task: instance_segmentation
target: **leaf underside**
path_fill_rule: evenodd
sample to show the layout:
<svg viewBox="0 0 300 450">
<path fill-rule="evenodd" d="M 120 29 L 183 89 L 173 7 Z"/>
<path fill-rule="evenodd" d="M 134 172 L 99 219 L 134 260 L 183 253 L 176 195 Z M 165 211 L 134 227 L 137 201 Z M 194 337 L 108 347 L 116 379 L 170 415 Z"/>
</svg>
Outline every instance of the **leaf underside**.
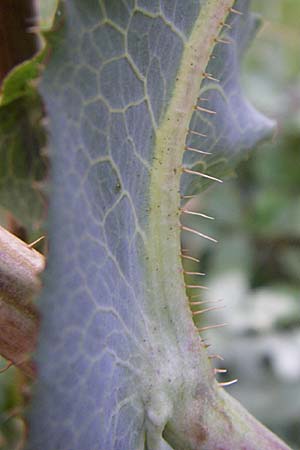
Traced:
<svg viewBox="0 0 300 450">
<path fill-rule="evenodd" d="M 40 301 L 43 320 L 37 357 L 39 377 L 30 414 L 30 450 L 151 450 L 162 448 L 162 433 L 167 425 L 165 436 L 174 448 L 197 449 L 197 443 L 203 442 L 203 449 L 217 449 L 220 442 L 200 429 L 193 430 L 189 445 L 174 438 L 172 419 L 188 398 L 203 397 L 205 403 L 216 399 L 212 370 L 205 351 L 200 345 L 183 288 L 177 289 L 181 284 L 179 231 L 171 228 L 178 219 L 180 181 L 182 194 L 196 193 L 205 186 L 186 174 L 181 178 L 181 167 L 167 166 L 166 152 L 174 153 L 174 160 L 182 160 L 184 144 L 212 152 L 208 157 L 187 151 L 183 158 L 184 167 L 218 176 L 226 174 L 233 163 L 271 131 L 272 125 L 251 107 L 242 96 L 238 82 L 238 59 L 254 31 L 257 22 L 248 14 L 248 1 L 237 1 L 235 7 L 243 10 L 244 15 L 228 14 L 227 2 L 144 0 L 72 0 L 59 6 L 59 25 L 54 32 L 46 33 L 51 55 L 40 88 L 50 120 L 52 166 L 51 203 L 48 225 L 51 245 L 47 269 L 44 277 L 45 287 Z M 196 35 L 201 55 L 201 36 L 195 33 L 197 26 L 208 35 L 210 44 L 202 44 L 207 58 L 204 68 L 221 82 L 204 79 L 201 72 L 192 74 L 199 95 L 208 99 L 202 105 L 217 112 L 213 115 L 192 109 L 198 103 L 196 94 L 182 123 L 175 122 L 176 99 L 187 75 L 181 65 Z M 208 136 L 186 135 L 177 148 L 163 148 L 169 116 L 171 130 L 191 128 Z M 222 17 L 232 28 L 222 29 L 212 21 L 218 34 L 211 35 L 201 16 L 206 7 L 212 18 L 219 7 L 227 11 Z M 163 184 L 171 178 L 176 188 L 169 198 Z M 229 45 L 214 42 L 220 32 L 233 42 Z M 163 233 L 165 228 L 175 241 Z M 174 274 L 165 279 L 168 270 Z M 209 60 L 209 51 L 216 57 Z"/>
</svg>

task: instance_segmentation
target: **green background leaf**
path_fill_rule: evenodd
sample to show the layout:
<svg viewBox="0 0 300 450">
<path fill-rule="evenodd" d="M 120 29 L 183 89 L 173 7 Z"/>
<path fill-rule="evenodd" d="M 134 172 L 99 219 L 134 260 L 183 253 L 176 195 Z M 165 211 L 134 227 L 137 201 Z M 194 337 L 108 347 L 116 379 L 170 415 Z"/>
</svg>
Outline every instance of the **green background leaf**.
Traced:
<svg viewBox="0 0 300 450">
<path fill-rule="evenodd" d="M 1 160 L 0 179 L 0 204 L 6 211 L 10 212 L 19 223 L 27 229 L 30 240 L 39 237 L 45 218 L 45 208 L 46 202 L 42 192 L 42 184 L 45 178 L 47 165 L 46 160 L 42 155 L 42 151 L 45 141 L 44 132 L 41 126 L 42 108 L 39 97 L 33 92 L 25 95 L 4 105 L 0 106 L 0 156 Z"/>
</svg>

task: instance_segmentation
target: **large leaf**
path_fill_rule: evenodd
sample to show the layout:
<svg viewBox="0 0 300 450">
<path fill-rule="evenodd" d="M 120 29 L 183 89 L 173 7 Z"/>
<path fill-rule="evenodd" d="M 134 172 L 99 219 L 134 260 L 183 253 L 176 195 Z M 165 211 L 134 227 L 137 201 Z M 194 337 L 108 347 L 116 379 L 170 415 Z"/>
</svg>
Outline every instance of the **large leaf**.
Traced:
<svg viewBox="0 0 300 450">
<path fill-rule="evenodd" d="M 200 133 L 211 132 L 207 143 L 211 151 L 224 160 L 249 148 L 270 132 L 270 124 L 242 99 L 237 79 L 237 58 L 253 29 L 253 19 L 248 15 L 248 1 L 237 2 L 236 8 L 243 8 L 244 17 L 229 11 L 233 1 L 225 0 L 146 1 L 142 0 L 69 0 L 61 10 L 60 25 L 48 38 L 52 58 L 46 69 L 41 86 L 50 120 L 52 163 L 52 186 L 49 228 L 51 246 L 41 305 L 43 319 L 38 356 L 39 377 L 30 416 L 30 450 L 130 450 L 163 448 L 162 433 L 175 449 L 282 449 L 287 448 L 252 418 L 216 384 L 211 364 L 193 321 L 185 290 L 180 253 L 179 193 L 182 170 L 182 158 L 189 127 Z M 209 96 L 206 107 L 222 112 L 209 122 L 204 112 L 193 114 L 199 92 Z M 231 46 L 216 42 L 226 19 L 232 25 Z M 218 87 L 203 80 L 202 72 L 215 69 L 222 81 Z M 198 168 L 195 160 L 189 158 L 184 167 Z M 211 51 L 216 52 L 215 62 L 209 62 Z M 197 142 L 187 141 L 189 146 Z"/>
</svg>

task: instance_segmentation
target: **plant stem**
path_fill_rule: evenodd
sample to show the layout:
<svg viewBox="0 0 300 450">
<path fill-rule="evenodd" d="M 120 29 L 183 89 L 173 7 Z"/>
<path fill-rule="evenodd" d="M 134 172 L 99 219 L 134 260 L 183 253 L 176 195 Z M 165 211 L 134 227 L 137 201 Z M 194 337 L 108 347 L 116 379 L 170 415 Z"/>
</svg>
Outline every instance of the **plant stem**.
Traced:
<svg viewBox="0 0 300 450">
<path fill-rule="evenodd" d="M 24 371 L 29 377 L 35 377 L 35 370 L 33 362 L 30 359 L 30 354 L 35 348 L 39 323 L 39 318 L 37 310 L 32 300 L 40 290 L 41 282 L 38 275 L 43 271 L 45 263 L 44 257 L 25 243 L 1 227 L 0 228 L 0 354 Z"/>
<path fill-rule="evenodd" d="M 190 397 L 185 404 L 183 399 L 165 430 L 164 435 L 165 439 L 177 450 L 196 450 L 200 449 L 207 450 L 215 449 L 230 450 L 292 450 L 286 444 L 260 423 L 244 409 L 240 403 L 225 392 L 224 389 L 219 387 L 215 392 L 202 392 L 203 398 Z M 199 391 L 202 388 L 199 382 Z"/>
</svg>

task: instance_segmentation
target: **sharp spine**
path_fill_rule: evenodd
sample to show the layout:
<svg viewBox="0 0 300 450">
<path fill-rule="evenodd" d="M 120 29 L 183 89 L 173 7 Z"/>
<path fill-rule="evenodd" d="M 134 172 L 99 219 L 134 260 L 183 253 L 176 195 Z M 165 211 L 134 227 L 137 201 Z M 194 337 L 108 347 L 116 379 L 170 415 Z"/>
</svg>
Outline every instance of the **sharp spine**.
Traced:
<svg viewBox="0 0 300 450">
<path fill-rule="evenodd" d="M 191 151 L 205 155 L 210 155 L 213 153 L 205 151 L 198 149 L 195 148 L 190 146 L 185 146 L 185 150 L 187 151 Z"/>
<path fill-rule="evenodd" d="M 221 183 L 223 183 L 223 181 L 215 177 L 213 177 L 209 175 L 205 174 L 201 172 L 194 171 L 186 168 L 183 168 L 183 172 L 193 175 L 195 175 L 203 177 L 211 180 L 214 181 Z"/>
<path fill-rule="evenodd" d="M 224 39 L 220 38 L 216 38 L 215 41 L 216 43 L 227 44 L 231 44 L 233 43 L 229 40 Z"/>
<path fill-rule="evenodd" d="M 185 271 L 183 269 L 183 273 L 186 275 L 194 275 L 205 276 L 206 274 L 201 272 L 197 272 Z"/>
<path fill-rule="evenodd" d="M 186 285 L 184 286 L 188 289 L 201 289 L 208 290 L 209 288 L 205 286 L 201 285 Z"/>
<path fill-rule="evenodd" d="M 189 302 L 189 304 L 193 306 L 207 304 L 212 303 L 209 301 L 198 301 L 196 302 Z"/>
<path fill-rule="evenodd" d="M 232 26 L 231 25 L 224 22 L 222 22 L 219 24 L 223 27 L 227 28 L 231 30 L 232 28 Z"/>
<path fill-rule="evenodd" d="M 234 8 L 230 8 L 229 11 L 232 13 L 242 16 L 243 14 L 243 12 L 239 11 Z"/>
<path fill-rule="evenodd" d="M 190 129 L 188 129 L 188 133 L 203 137 L 207 137 L 207 135 Z"/>
<path fill-rule="evenodd" d="M 215 243 L 219 242 L 217 240 L 209 236 L 191 228 L 181 225 L 180 224 L 180 228 L 184 231 L 187 231 L 192 233 L 193 234 L 197 235 L 213 242 Z"/>
<path fill-rule="evenodd" d="M 13 366 L 15 364 L 11 361 L 7 361 L 6 365 L 2 368 L 0 370 L 0 374 L 6 372 L 9 368 Z"/>
<path fill-rule="evenodd" d="M 41 236 L 37 239 L 31 243 L 27 245 L 28 248 L 32 248 L 38 243 L 44 239 L 45 239 L 45 238 L 44 234 L 43 236 Z"/>
<path fill-rule="evenodd" d="M 224 361 L 224 358 L 218 354 L 211 354 L 213 355 L 208 355 L 208 358 L 211 359 L 217 359 L 221 361 Z"/>
<path fill-rule="evenodd" d="M 227 369 L 215 368 L 214 367 L 214 372 L 215 374 L 220 373 L 227 373 L 228 371 Z"/>
<path fill-rule="evenodd" d="M 224 382 L 219 382 L 218 385 L 222 387 L 226 387 L 234 384 L 239 381 L 237 380 L 239 379 L 235 379 L 230 381 Z"/>
<path fill-rule="evenodd" d="M 214 220 L 214 217 L 209 216 L 203 213 L 196 212 L 188 210 L 182 209 L 181 208 L 181 212 L 187 214 L 198 216 L 202 217 L 207 219 Z"/>
<path fill-rule="evenodd" d="M 198 329 L 199 332 L 207 331 L 211 329 L 219 328 L 224 327 L 228 325 L 227 323 L 221 323 L 223 324 L 219 324 L 206 326 L 199 328 Z"/>
<path fill-rule="evenodd" d="M 222 306 L 214 306 L 216 307 L 212 307 L 206 308 L 202 310 L 192 312 L 193 315 L 199 315 L 212 311 L 218 310 L 222 308 Z"/>
<path fill-rule="evenodd" d="M 196 104 L 195 109 L 199 111 L 209 113 L 207 114 L 215 115 L 216 113 L 216 111 L 206 108 L 202 107 L 198 105 L 197 106 Z"/>
<path fill-rule="evenodd" d="M 189 199 L 198 197 L 198 195 L 184 195 L 179 197 L 182 199 Z"/>
<path fill-rule="evenodd" d="M 195 262 L 200 263 L 200 260 L 194 257 L 187 255 L 181 254 L 180 256 L 184 259 L 190 260 Z"/>
<path fill-rule="evenodd" d="M 204 72 L 203 75 L 203 77 L 212 81 L 219 83 L 220 81 L 219 79 L 215 78 L 212 74 Z"/>
</svg>

